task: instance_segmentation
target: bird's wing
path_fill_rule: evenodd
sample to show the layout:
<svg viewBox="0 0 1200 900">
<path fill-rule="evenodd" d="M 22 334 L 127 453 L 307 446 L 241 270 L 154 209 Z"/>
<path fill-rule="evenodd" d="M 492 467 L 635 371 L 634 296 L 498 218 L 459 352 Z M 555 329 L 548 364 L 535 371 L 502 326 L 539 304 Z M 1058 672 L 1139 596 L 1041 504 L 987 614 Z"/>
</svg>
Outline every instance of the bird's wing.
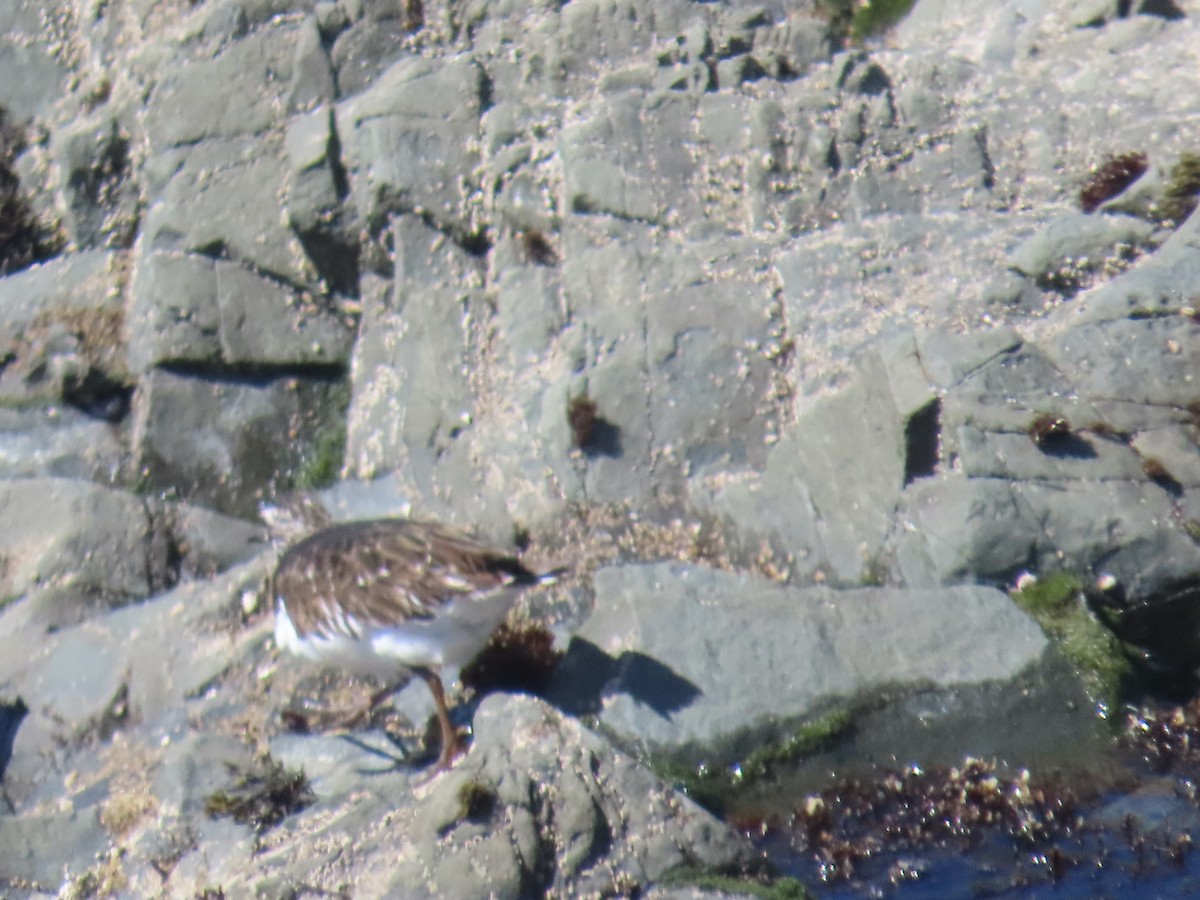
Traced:
<svg viewBox="0 0 1200 900">
<path fill-rule="evenodd" d="M 285 603 L 299 634 L 342 634 L 360 638 L 365 631 L 412 620 L 431 618 L 441 604 L 470 595 L 484 597 L 511 585 L 535 584 L 538 579 L 513 556 L 439 525 L 405 520 L 377 520 L 333 526 L 310 537 L 289 550 L 281 560 L 274 579 L 274 595 Z"/>
</svg>

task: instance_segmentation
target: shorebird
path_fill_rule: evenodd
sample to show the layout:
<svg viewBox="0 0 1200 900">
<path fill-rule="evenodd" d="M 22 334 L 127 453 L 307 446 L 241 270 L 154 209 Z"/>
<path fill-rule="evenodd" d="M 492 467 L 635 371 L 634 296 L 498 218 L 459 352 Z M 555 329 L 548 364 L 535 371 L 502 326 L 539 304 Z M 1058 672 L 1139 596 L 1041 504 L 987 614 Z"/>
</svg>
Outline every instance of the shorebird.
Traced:
<svg viewBox="0 0 1200 900">
<path fill-rule="evenodd" d="M 505 618 L 519 594 L 531 587 L 553 583 L 561 572 L 534 573 L 515 556 L 439 524 L 400 518 L 387 518 L 331 524 L 328 514 L 307 497 L 291 497 L 274 507 L 263 507 L 263 518 L 282 540 L 311 532 L 283 552 L 270 582 L 276 616 L 275 639 L 280 648 L 315 662 L 360 674 L 381 676 L 389 686 L 372 697 L 372 706 L 393 692 L 398 681 L 409 673 L 424 680 L 433 697 L 441 733 L 441 752 L 432 772 L 444 771 L 463 750 L 463 742 L 450 720 L 443 681 L 454 682 L 460 669 L 475 659 Z"/>
</svg>

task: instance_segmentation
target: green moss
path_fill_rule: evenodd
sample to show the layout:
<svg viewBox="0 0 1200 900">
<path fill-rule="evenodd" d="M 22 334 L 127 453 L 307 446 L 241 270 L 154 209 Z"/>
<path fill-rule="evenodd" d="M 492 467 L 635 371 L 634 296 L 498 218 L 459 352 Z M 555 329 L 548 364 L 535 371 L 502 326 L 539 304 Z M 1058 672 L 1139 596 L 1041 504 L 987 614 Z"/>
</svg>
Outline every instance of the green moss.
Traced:
<svg viewBox="0 0 1200 900">
<path fill-rule="evenodd" d="M 1200 154 L 1185 151 L 1172 169 L 1164 194 L 1161 210 L 1162 217 L 1176 222 L 1181 222 L 1190 216 L 1197 206 L 1197 198 L 1200 193 Z"/>
<path fill-rule="evenodd" d="M 1122 682 L 1130 674 L 1130 663 L 1115 635 L 1094 618 L 1082 600 L 1082 583 L 1078 577 L 1066 572 L 1048 573 L 1023 590 L 1013 592 L 1013 601 L 1035 619 L 1051 639 L 1057 643 L 1065 657 L 1077 668 L 1086 688 L 1096 701 L 1112 706 L 1119 696 Z"/>
<path fill-rule="evenodd" d="M 885 32 L 905 17 L 915 4 L 915 0 L 869 0 L 865 5 L 856 0 L 817 0 L 816 9 L 829 23 L 830 35 L 837 44 L 860 43 Z"/>
<path fill-rule="evenodd" d="M 862 586 L 869 587 L 880 587 L 886 585 L 890 572 L 888 564 L 881 556 L 875 556 L 865 561 L 861 581 Z"/>
<path fill-rule="evenodd" d="M 856 42 L 860 42 L 883 33 L 893 27 L 907 15 L 915 4 L 915 0 L 872 0 L 863 6 L 857 7 L 852 18 L 850 37 Z"/>
<path fill-rule="evenodd" d="M 694 867 L 680 867 L 665 874 L 659 884 L 692 887 L 707 891 L 717 891 L 731 894 L 756 897 L 765 900 L 807 900 L 813 896 L 802 883 L 792 877 L 781 877 L 768 880 L 761 880 L 749 876 L 741 877 L 711 873 Z"/>
<path fill-rule="evenodd" d="M 1186 534 L 1196 543 L 1200 543 L 1200 521 L 1191 519 L 1183 521 L 1182 526 Z"/>
<path fill-rule="evenodd" d="M 343 464 L 347 432 L 344 421 L 328 425 L 317 433 L 310 451 L 306 456 L 295 478 L 297 489 L 306 490 L 318 489 L 330 486 L 336 481 Z"/>
<path fill-rule="evenodd" d="M 330 386 L 319 407 L 319 418 L 311 433 L 311 437 L 292 478 L 292 488 L 303 491 L 319 489 L 331 486 L 339 477 L 344 460 L 347 432 L 346 423 L 350 400 L 350 386 L 346 379 Z"/>
<path fill-rule="evenodd" d="M 1067 572 L 1054 572 L 1041 577 L 1024 589 L 1014 593 L 1014 598 L 1019 606 L 1035 618 L 1046 628 L 1048 619 L 1057 619 L 1068 615 L 1073 607 L 1077 606 L 1083 585 L 1079 578 Z"/>
<path fill-rule="evenodd" d="M 809 721 L 779 742 L 763 745 L 748 755 L 740 765 L 740 780 L 751 781 L 764 777 L 782 764 L 794 763 L 826 747 L 838 736 L 845 732 L 853 722 L 853 713 L 848 709 L 839 709 Z"/>
<path fill-rule="evenodd" d="M 732 799 L 744 788 L 772 774 L 783 766 L 796 763 L 826 747 L 852 725 L 855 710 L 848 708 L 841 708 L 809 720 L 781 739 L 760 745 L 735 764 L 721 767 L 690 766 L 675 759 L 652 759 L 649 764 L 661 778 L 678 786 L 701 805 L 718 812 L 728 808 Z"/>
</svg>

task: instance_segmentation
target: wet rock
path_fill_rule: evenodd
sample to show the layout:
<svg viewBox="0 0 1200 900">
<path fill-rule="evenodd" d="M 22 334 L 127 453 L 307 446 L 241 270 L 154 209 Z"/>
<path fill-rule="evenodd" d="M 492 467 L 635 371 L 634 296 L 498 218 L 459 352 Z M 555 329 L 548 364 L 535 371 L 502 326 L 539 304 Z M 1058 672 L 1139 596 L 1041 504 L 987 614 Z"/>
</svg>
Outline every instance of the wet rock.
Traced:
<svg viewBox="0 0 1200 900">
<path fill-rule="evenodd" d="M 875 588 L 841 591 L 824 588 L 785 588 L 748 576 L 671 563 L 604 568 L 595 577 L 597 604 L 555 677 L 563 700 L 576 709 L 599 703 L 599 722 L 633 745 L 673 751 L 730 745 L 751 730 L 812 713 L 832 700 L 867 696 L 887 686 L 954 686 L 1011 678 L 1040 657 L 1047 643 L 1039 628 L 1001 592 L 978 586 L 929 591 Z"/>
</svg>

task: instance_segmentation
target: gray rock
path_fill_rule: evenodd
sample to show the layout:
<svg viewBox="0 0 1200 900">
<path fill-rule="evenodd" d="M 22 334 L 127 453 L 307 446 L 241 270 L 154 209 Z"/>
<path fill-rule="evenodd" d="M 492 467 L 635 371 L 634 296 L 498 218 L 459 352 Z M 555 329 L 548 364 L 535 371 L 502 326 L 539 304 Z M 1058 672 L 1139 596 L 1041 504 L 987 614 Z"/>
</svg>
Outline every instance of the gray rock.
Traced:
<svg viewBox="0 0 1200 900">
<path fill-rule="evenodd" d="M 1180 425 L 1152 429 L 1141 433 L 1132 440 L 1131 444 L 1143 461 L 1153 460 L 1159 462 L 1173 479 L 1185 487 L 1200 487 L 1200 458 L 1194 430 Z"/>
<path fill-rule="evenodd" d="M 205 801 L 210 794 L 226 787 L 231 780 L 228 765 L 247 767 L 253 758 L 249 748 L 237 739 L 224 735 L 190 734 L 181 740 L 172 740 L 168 744 L 153 779 L 154 796 L 169 814 L 182 815 L 200 819 L 203 815 Z"/>
<path fill-rule="evenodd" d="M 205 256 L 165 252 L 144 252 L 139 255 L 132 275 L 129 317 L 128 363 L 131 370 L 142 374 L 155 365 L 176 362 L 216 362 L 221 355 L 220 318 L 217 297 L 215 261 Z"/>
<path fill-rule="evenodd" d="M 1103 480 L 1140 480 L 1143 476 L 1141 459 L 1130 447 L 1112 440 L 1080 437 L 1072 450 L 1061 454 L 1043 452 L 1024 430 L 1013 433 L 994 433 L 965 424 L 959 427 L 953 441 L 957 464 L 965 475 L 972 478 L 998 478 L 1025 481 L 1051 480 L 1060 481 Z"/>
<path fill-rule="evenodd" d="M 282 734 L 276 736 L 270 743 L 270 755 L 289 769 L 303 770 L 316 797 L 335 803 L 350 793 L 368 786 L 374 791 L 389 795 L 402 795 L 410 792 L 419 782 L 419 777 L 414 777 L 401 749 L 382 732 L 339 736 Z"/>
<path fill-rule="evenodd" d="M 23 662 L 22 671 L 12 680 L 37 711 L 35 715 L 47 717 L 54 725 L 61 740 L 70 741 L 86 738 L 89 731 L 110 732 L 123 716 L 120 709 L 126 689 L 125 659 L 120 642 L 112 640 L 111 635 L 74 627 L 55 640 L 46 641 Z M 24 751 L 26 746 L 19 742 L 18 749 Z"/>
<path fill-rule="evenodd" d="M 484 73 L 472 58 L 466 55 L 440 60 L 437 65 L 420 58 L 404 59 L 392 66 L 367 90 L 336 105 L 337 132 L 360 218 L 366 222 L 380 222 L 389 211 L 425 213 L 441 226 L 466 235 L 478 230 L 468 194 L 478 157 L 475 149 L 483 103 Z"/>
<path fill-rule="evenodd" d="M 332 102 L 338 94 L 334 71 L 315 16 L 307 16 L 300 25 L 295 46 L 292 67 L 292 80 L 288 90 L 287 104 L 290 111 L 309 110 L 321 104 Z"/>
<path fill-rule="evenodd" d="M 418 788 L 397 777 L 364 776 L 361 789 L 315 815 L 295 817 L 286 836 L 267 836 L 255 871 L 225 886 L 237 890 L 244 884 L 280 885 L 297 882 L 332 890 L 342 876 L 328 865 L 333 852 L 356 871 L 356 889 L 370 894 L 433 897 L 518 897 L 551 892 L 571 896 L 635 890 L 649 885 L 677 866 L 698 862 L 719 871 L 747 871 L 756 867 L 755 852 L 733 831 L 600 738 L 538 700 L 500 695 L 486 698 L 474 716 L 475 744 L 453 770 Z M 364 764 L 377 765 L 377 757 L 361 753 Z"/>
<path fill-rule="evenodd" d="M 299 294 L 282 284 L 268 280 L 238 265 L 217 261 L 216 266 L 216 297 L 220 318 L 220 331 L 223 361 L 231 365 L 248 364 L 287 366 L 339 363 L 346 361 L 352 337 L 350 329 L 331 312 L 321 307 L 311 295 Z"/>
<path fill-rule="evenodd" d="M 599 688 L 599 723 L 633 745 L 671 751 L 689 751 L 730 746 L 751 732 L 809 715 L 830 702 L 869 696 L 885 688 L 949 687 L 1011 678 L 1040 657 L 1047 643 L 1039 628 L 1003 594 L 990 588 L 964 587 L 930 591 L 872 588 L 844 591 L 786 588 L 746 576 L 673 563 L 603 568 L 595 576 L 596 608 L 577 636 L 608 658 L 608 668 L 577 662 L 590 655 L 580 642 L 563 662 L 555 679 L 568 702 L 585 701 L 590 690 Z"/>
<path fill-rule="evenodd" d="M 477 304 L 483 274 L 478 261 L 411 217 L 397 218 L 393 231 L 396 250 L 396 279 L 392 289 L 380 284 L 370 297 L 355 349 L 352 398 L 348 420 L 346 458 L 351 471 L 367 479 L 392 468 L 403 468 L 410 479 L 430 492 L 433 466 L 471 421 L 473 405 L 467 382 L 470 339 L 463 316 Z"/>
<path fill-rule="evenodd" d="M 332 108 L 321 106 L 308 114 L 295 117 L 289 122 L 286 146 L 291 169 L 287 201 L 287 210 L 290 221 L 302 233 L 318 229 L 335 215 L 341 200 L 333 164 L 338 161 L 330 154 L 334 138 Z"/>
<path fill-rule="evenodd" d="M 288 226 L 280 210 L 289 171 L 282 140 L 277 134 L 206 142 L 190 150 L 165 154 L 148 165 L 161 165 L 165 171 L 161 178 L 153 178 L 140 240 L 142 254 L 155 250 L 226 257 L 262 274 L 273 276 L 293 285 L 310 285 L 317 279 L 297 237 Z"/>
<path fill-rule="evenodd" d="M 1129 271 L 1123 273 L 1085 296 L 1081 318 L 1091 322 L 1102 322 L 1118 318 L 1177 314 L 1191 303 L 1190 294 L 1180 287 L 1200 275 L 1200 215 L 1194 214 L 1151 255 Z"/>
<path fill-rule="evenodd" d="M 635 5 L 624 0 L 615 15 L 611 15 L 600 0 L 585 0 L 579 4 L 563 8 L 555 21 L 538 36 L 553 67 L 548 67 L 548 73 L 568 86 L 574 83 L 591 81 L 597 71 L 608 71 L 631 59 L 637 59 L 651 52 L 657 36 L 666 35 L 672 38 L 682 34 L 696 17 L 695 9 L 689 4 L 673 0 L 656 4 L 644 19 L 637 15 L 630 15 Z"/>
<path fill-rule="evenodd" d="M 906 696 L 868 719 L 836 763 L 883 759 L 905 747 L 971 753 L 1011 727 L 1002 702 L 1040 687 L 1043 668 L 980 688 L 923 689 L 1008 674 L 1040 653 L 1041 636 L 996 592 L 946 583 L 1007 582 L 1024 569 L 1113 575 L 1124 632 L 1170 667 L 1194 668 L 1200 500 L 1195 441 L 1195 288 L 1200 278 L 1200 219 L 1151 226 L 1195 115 L 1197 22 L 1170 3 L 923 2 L 882 41 L 836 53 L 827 21 L 787 5 L 619 0 L 407 4 L 391 0 L 237 0 L 71 4 L 14 0 L 0 7 L 0 99 L 28 141 L 14 168 L 39 217 L 68 243 L 68 254 L 0 283 L 0 476 L 61 474 L 190 495 L 214 509 L 106 492 L 103 508 L 79 513 L 33 496 L 5 520 L 29 559 L 5 570 L 25 580 L 0 617 L 0 683 L 29 701 L 4 776 L 8 816 L 35 836 L 10 840 L 18 872 L 79 893 L 107 867 L 124 870 L 128 894 L 280 894 L 317 890 L 433 896 L 645 893 L 678 860 L 741 860 L 728 833 L 598 738 L 532 701 L 490 698 L 477 715 L 477 744 L 450 774 L 427 785 L 341 738 L 271 734 L 292 671 L 274 666 L 260 592 L 272 554 L 204 582 L 258 549 L 256 528 L 225 513 L 252 514 L 260 496 L 303 479 L 319 436 L 324 474 L 337 467 L 344 360 L 353 359 L 346 473 L 367 479 L 331 493 L 340 517 L 410 512 L 446 518 L 501 542 L 520 530 L 579 573 L 558 604 L 580 619 L 594 564 L 655 553 L 732 559 L 779 579 L 902 583 L 897 592 L 782 589 L 725 573 L 608 567 L 597 580 L 602 609 L 587 627 L 629 642 L 573 655 L 574 678 L 680 702 L 674 718 L 627 694 L 609 695 L 601 718 L 633 741 L 708 741 L 759 725 L 786 706 L 796 716 L 896 678 Z M 247 733 L 310 771 L 321 799 L 258 841 L 243 827 L 202 815 L 203 794 L 248 747 L 212 735 Z M 1145 149 L 1151 172 L 1089 218 L 1072 213 L 1081 180 L 1107 153 Z M 112 799 L 143 788 L 158 804 L 110 849 L 94 820 Z M 1042 414 L 1069 419 L 1073 439 L 1039 447 L 1027 432 Z M 976 690 L 984 697 L 967 726 L 926 724 Z M 428 715 L 420 684 L 398 701 L 414 722 Z M 662 523 L 696 542 L 683 550 L 654 541 Z M 580 397 L 596 404 L 590 430 L 567 416 Z M 769 630 L 747 646 L 710 635 Z M 664 584 L 662 604 L 637 604 L 652 588 L 650 572 Z M 120 424 L 132 390 L 136 421 Z"/>
<path fill-rule="evenodd" d="M 338 35 L 332 46 L 331 61 L 336 73 L 337 83 L 343 96 L 359 94 L 374 84 L 381 74 L 405 54 L 404 39 L 409 30 L 399 16 L 400 6 L 377 4 L 371 15 L 360 17 Z"/>
<path fill-rule="evenodd" d="M 922 482 L 907 489 L 898 520 L 912 525 L 896 529 L 887 549 L 901 583 L 915 586 L 957 583 L 968 577 L 1009 584 L 1023 569 L 1034 572 L 1112 570 L 1116 553 L 1129 558 L 1120 566 L 1123 578 L 1153 566 L 1154 559 L 1172 560 L 1171 571 L 1200 563 L 1200 550 L 1175 523 L 1170 495 L 1155 484 L 1126 481 L 1105 482 L 1100 490 L 1096 482 L 1012 483 L 1005 480 L 952 478 L 938 482 Z"/>
<path fill-rule="evenodd" d="M 966 340 L 924 336 L 918 345 L 909 339 L 895 342 L 879 354 L 863 355 L 853 384 L 812 404 L 772 446 L 761 474 L 744 472 L 734 478 L 720 472 L 703 472 L 688 483 L 692 502 L 729 523 L 729 541 L 752 556 L 765 541 L 784 562 L 785 574 L 829 580 L 836 584 L 859 584 L 877 564 L 884 539 L 892 527 L 892 508 L 907 481 L 930 472 L 919 471 L 913 422 L 920 411 L 936 400 L 936 386 L 951 383 L 1013 345 L 1013 335 L 997 331 Z"/>
<path fill-rule="evenodd" d="M 1003 583 L 1037 559 L 1036 549 L 1043 536 L 1039 522 L 1022 507 L 1011 484 L 1002 480 L 950 478 L 921 481 L 907 488 L 897 517 L 902 524 L 890 538 L 886 552 L 900 584 L 917 588 L 953 584 L 980 577 Z"/>
<path fill-rule="evenodd" d="M 225 378 L 155 369 L 144 375 L 134 400 L 132 445 L 138 468 L 147 487 L 168 492 L 228 514 L 251 516 L 258 512 L 254 492 L 281 477 L 294 477 L 311 451 L 315 435 L 328 424 L 319 413 L 329 409 L 333 382 L 314 379 L 302 380 L 287 376 L 252 378 L 233 376 Z"/>
<path fill-rule="evenodd" d="M 0 816 L 0 869 L 6 880 L 6 890 L 24 884 L 40 893 L 51 893 L 63 884 L 65 873 L 82 873 L 88 870 L 110 845 L 110 838 L 92 811 L 80 813 L 48 813 L 19 817 Z"/>
<path fill-rule="evenodd" d="M 115 116 L 108 114 L 84 119 L 55 134 L 52 149 L 59 172 L 59 189 L 65 210 L 64 221 L 71 242 L 78 248 L 129 246 L 136 231 L 139 199 L 131 154 L 131 136 Z"/>
<path fill-rule="evenodd" d="M 0 324 L 7 328 L 25 326 L 31 321 L 61 309 L 115 306 L 117 257 L 107 251 L 90 251 L 55 259 L 0 279 Z"/>
<path fill-rule="evenodd" d="M 607 97 L 607 102 L 597 107 L 592 117 L 563 129 L 560 146 L 566 205 L 575 212 L 603 213 L 636 221 L 663 224 L 680 216 L 691 219 L 700 213 L 689 202 L 697 167 L 684 142 L 691 136 L 695 102 L 684 95 L 668 92 L 647 96 L 635 91 L 627 91 Z M 652 169 L 642 164 L 648 157 L 657 161 Z"/>
<path fill-rule="evenodd" d="M 105 483 L 113 481 L 122 471 L 125 463 L 126 448 L 118 432 L 108 423 L 86 415 L 70 407 L 52 407 L 37 409 L 0 409 L 0 478 L 11 479 L 49 476 L 89 480 Z"/>
<path fill-rule="evenodd" d="M 88 383 L 123 384 L 126 378 L 122 333 L 123 311 L 120 290 L 120 267 L 116 255 L 103 251 L 91 251 L 56 259 L 0 279 L 0 346 L 9 360 L 0 372 L 0 396 L 10 404 L 54 404 L 75 399 L 88 408 Z"/>
<path fill-rule="evenodd" d="M 1155 226 L 1147 221 L 1125 216 L 1089 215 L 1071 212 L 1049 223 L 1038 233 L 1020 244 L 1009 254 L 1009 265 L 1020 273 L 1036 279 L 1040 286 L 1063 291 L 1073 291 L 1086 284 L 1090 278 L 1108 268 L 1124 265 L 1147 243 L 1155 231 Z"/>
<path fill-rule="evenodd" d="M 560 479 L 568 486 L 574 481 L 573 462 L 554 455 L 569 449 L 565 418 L 566 397 L 585 395 L 595 403 L 600 424 L 582 450 L 587 463 L 580 492 L 591 501 L 614 502 L 668 490 L 693 468 L 717 462 L 761 464 L 766 454 L 765 436 L 772 423 L 773 356 L 781 336 L 772 318 L 773 300 L 766 286 L 746 271 L 747 260 L 762 259 L 757 242 L 705 241 L 680 248 L 659 239 L 648 227 L 615 225 L 607 231 L 619 240 L 597 245 L 591 228 L 564 236 L 563 286 L 569 317 L 580 324 L 569 333 L 580 373 L 556 389 L 564 400 L 545 394 L 550 404 L 540 429 Z"/>
<path fill-rule="evenodd" d="M 25 122 L 49 109 L 60 96 L 70 76 L 69 65 L 55 55 L 43 15 L 45 4 L 31 0 L 19 0 L 9 4 L 0 13 L 0 87 L 0 104 L 18 121 Z"/>
<path fill-rule="evenodd" d="M 1182 410 L 1196 399 L 1196 390 L 1192 382 L 1200 362 L 1200 344 L 1194 338 L 1194 323 L 1181 315 L 1144 319 L 1126 319 L 1112 322 L 1081 325 L 1042 345 L 1047 357 L 1060 372 L 1068 373 L 1073 388 L 1085 398 L 1115 400 L 1151 407 L 1172 407 Z M 1130 359 L 1147 360 L 1146 365 L 1132 366 Z"/>
<path fill-rule="evenodd" d="M 78 620 L 92 610 L 147 597 L 156 578 L 154 571 L 165 569 L 165 560 L 152 559 L 149 545 L 150 521 L 144 502 L 127 493 L 73 480 L 40 478 L 0 482 L 0 556 L 3 560 L 0 594 L 8 602 L 24 596 L 20 618 L 47 626 L 62 626 Z"/>
<path fill-rule="evenodd" d="M 230 43 L 218 54 L 197 53 L 194 59 L 182 58 L 162 67 L 160 79 L 151 93 L 146 108 L 145 130 L 154 151 L 190 145 L 209 139 L 262 134 L 280 118 L 290 88 L 288 75 L 291 71 L 302 29 L 282 18 L 274 27 L 259 30 Z M 224 90 L 214 90 L 214 84 L 224 85 Z"/>
<path fill-rule="evenodd" d="M 173 548 L 170 552 L 179 558 L 179 576 L 185 579 L 209 578 L 247 560 L 261 552 L 267 543 L 266 531 L 262 526 L 189 503 L 169 504 L 152 498 L 147 504 L 155 520 L 155 528 L 162 532 Z"/>
<path fill-rule="evenodd" d="M 12 685 L 33 712 L 17 733 L 12 763 L 5 781 L 16 803 L 48 798 L 67 772 L 87 758 L 87 748 L 110 740 L 115 732 L 134 732 L 157 748 L 188 737 L 187 704 L 208 690 L 230 666 L 262 641 L 265 631 L 262 626 L 231 633 L 232 625 L 241 619 L 244 593 L 260 590 L 268 560 L 257 560 L 208 582 L 190 583 L 142 604 L 135 604 L 45 637 L 28 630 L 0 632 L 0 649 L 25 646 L 25 653 L 6 653 L 0 665 L 0 680 Z M 163 787 L 154 794 L 161 802 L 177 806 L 184 801 Z"/>
<path fill-rule="evenodd" d="M 809 396 L 849 381 L 863 351 L 913 332 L 945 332 L 947 322 L 980 320 L 985 311 L 996 314 L 987 281 L 978 275 L 978 259 L 996 257 L 995 243 L 1015 242 L 1029 233 L 1029 224 L 1017 218 L 981 214 L 969 217 L 937 215 L 879 216 L 858 224 L 834 225 L 802 235 L 780 248 L 773 261 L 781 283 L 781 296 L 788 335 L 795 347 L 797 391 Z M 916 305 L 901 300 L 911 295 L 924 298 Z M 864 315 L 872 322 L 864 329 Z"/>
</svg>

